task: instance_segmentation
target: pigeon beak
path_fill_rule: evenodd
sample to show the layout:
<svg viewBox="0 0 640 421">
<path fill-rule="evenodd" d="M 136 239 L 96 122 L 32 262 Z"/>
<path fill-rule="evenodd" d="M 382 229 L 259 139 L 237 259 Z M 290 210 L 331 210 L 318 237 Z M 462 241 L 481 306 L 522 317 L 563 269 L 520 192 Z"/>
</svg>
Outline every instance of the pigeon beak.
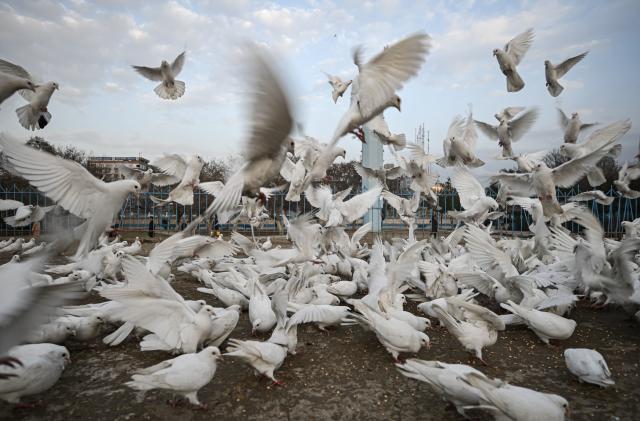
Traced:
<svg viewBox="0 0 640 421">
<path fill-rule="evenodd" d="M 71 358 L 69 357 L 65 357 L 64 360 L 66 364 L 70 364 L 71 362 Z"/>
<path fill-rule="evenodd" d="M 565 408 L 565 413 L 566 419 L 570 419 L 571 415 L 571 411 L 570 407 L 567 406 L 566 410 Z"/>
</svg>

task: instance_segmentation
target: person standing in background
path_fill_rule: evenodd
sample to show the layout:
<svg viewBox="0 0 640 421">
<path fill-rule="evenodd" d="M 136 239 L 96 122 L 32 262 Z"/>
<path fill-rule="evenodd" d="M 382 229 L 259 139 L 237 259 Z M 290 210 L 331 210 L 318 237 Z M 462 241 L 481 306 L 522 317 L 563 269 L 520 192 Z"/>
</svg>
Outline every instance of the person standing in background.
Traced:
<svg viewBox="0 0 640 421">
<path fill-rule="evenodd" d="M 436 210 L 432 210 L 431 223 L 431 230 L 432 236 L 437 238 L 438 228 L 438 213 Z"/>
<path fill-rule="evenodd" d="M 32 229 L 31 231 L 32 237 L 38 240 L 40 236 L 41 228 L 40 222 L 34 222 L 32 225 Z"/>
<path fill-rule="evenodd" d="M 149 215 L 148 234 L 150 238 L 153 238 L 154 236 L 154 230 L 155 228 L 154 219 L 152 215 Z"/>
</svg>

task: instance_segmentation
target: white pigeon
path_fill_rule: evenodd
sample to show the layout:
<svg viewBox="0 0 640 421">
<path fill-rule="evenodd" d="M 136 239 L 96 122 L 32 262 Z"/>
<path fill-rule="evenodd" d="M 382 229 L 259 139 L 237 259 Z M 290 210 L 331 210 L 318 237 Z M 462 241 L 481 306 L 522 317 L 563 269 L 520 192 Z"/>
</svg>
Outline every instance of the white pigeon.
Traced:
<svg viewBox="0 0 640 421">
<path fill-rule="evenodd" d="M 2 199 L 0 199 L 0 211 L 16 210 L 26 206 L 21 202 L 16 200 Z M 0 243 L 0 247 L 4 245 Z"/>
<path fill-rule="evenodd" d="M 569 197 L 569 201 L 576 202 L 587 202 L 593 200 L 600 204 L 605 205 L 611 205 L 615 198 L 608 196 L 600 190 L 593 190 L 591 191 L 583 192 L 576 195 L 570 198 Z"/>
<path fill-rule="evenodd" d="M 14 241 L 14 242 L 10 243 L 1 249 L 0 248 L 0 253 L 11 253 L 20 252 L 22 249 L 22 244 L 24 243 L 24 239 L 23 238 L 19 238 Z"/>
<path fill-rule="evenodd" d="M 222 357 L 219 350 L 216 346 L 209 346 L 197 353 L 181 355 L 177 357 L 138 371 L 126 385 L 134 389 L 144 391 L 155 389 L 161 389 L 173 391 L 182 395 L 193 405 L 203 406 L 198 399 L 197 394 L 199 390 L 211 382 L 216 372 L 218 359 Z"/>
<path fill-rule="evenodd" d="M 280 174 L 284 179 L 290 183 L 287 194 L 285 198 L 286 201 L 299 202 L 301 194 L 307 186 L 307 172 L 304 159 L 300 158 L 295 163 L 288 157 L 286 157 L 280 170 Z"/>
<path fill-rule="evenodd" d="M 611 373 L 606 362 L 601 354 L 595 350 L 583 348 L 569 348 L 564 351 L 565 362 L 570 372 L 579 378 L 580 382 L 585 382 L 598 385 L 605 388 L 615 384 L 611 377 Z"/>
<path fill-rule="evenodd" d="M 62 323 L 70 326 L 75 333 L 75 339 L 82 341 L 88 341 L 95 338 L 100 332 L 103 321 L 102 317 L 98 314 L 94 314 L 89 316 L 84 317 L 68 316 L 57 319 Z"/>
<path fill-rule="evenodd" d="M 113 311 L 113 316 L 130 324 L 128 328 L 129 333 L 136 326 L 141 327 L 153 333 L 170 349 L 186 353 L 195 353 L 208 337 L 211 329 L 211 316 L 215 314 L 213 308 L 206 304 L 196 313 L 174 289 L 166 281 L 151 274 L 135 257 L 125 256 L 122 260 L 123 271 L 128 282 L 126 286 L 117 286 L 101 289 L 100 294 L 104 297 L 118 302 L 124 305 Z"/>
<path fill-rule="evenodd" d="M 473 372 L 483 377 L 482 373 L 470 366 L 461 364 L 448 364 L 437 361 L 427 361 L 412 358 L 407 360 L 401 364 L 399 363 L 395 365 L 404 376 L 426 383 L 438 394 L 455 405 L 458 412 L 465 418 L 469 418 L 465 412 L 468 409 L 484 403 L 481 392 L 468 384 L 460 377 Z"/>
<path fill-rule="evenodd" d="M 277 323 L 275 328 L 270 338 L 266 342 L 252 341 L 245 341 L 230 339 L 225 355 L 239 359 L 252 367 L 257 374 L 265 376 L 270 379 L 277 385 L 284 384 L 274 378 L 274 371 L 281 367 L 288 353 L 295 354 L 295 349 L 297 345 L 297 325 L 292 325 L 287 317 L 288 294 L 284 289 L 280 289 L 274 293 L 273 300 L 273 310 L 276 315 Z"/>
<path fill-rule="evenodd" d="M 493 140 L 498 140 L 498 144 L 502 149 L 502 157 L 507 158 L 513 157 L 514 153 L 512 147 L 512 142 L 516 142 L 522 138 L 536 121 L 539 113 L 537 108 L 535 107 L 522 114 L 517 118 L 510 120 L 505 119 L 501 120 L 498 126 L 494 126 L 487 123 L 475 120 L 477 127 L 482 131 L 484 135 Z"/>
<path fill-rule="evenodd" d="M 525 83 L 517 72 L 517 67 L 520 63 L 533 42 L 534 34 L 533 29 L 529 29 L 524 32 L 516 36 L 505 45 L 504 50 L 497 48 L 492 51 L 497 60 L 501 71 L 506 77 L 508 92 L 519 92 L 525 85 Z"/>
<path fill-rule="evenodd" d="M 418 33 L 410 36 L 389 46 L 365 63 L 362 58 L 362 47 L 354 49 L 354 61 L 360 72 L 351 85 L 351 100 L 349 108 L 340 120 L 337 125 L 328 148 L 319 158 L 320 162 L 316 165 L 312 174 L 312 180 L 320 180 L 331 163 L 331 150 L 341 137 L 369 121 L 389 107 L 401 108 L 401 100 L 396 94 L 406 81 L 415 76 L 420 69 L 430 48 L 429 37 L 425 34 Z"/>
<path fill-rule="evenodd" d="M 18 403 L 22 397 L 38 394 L 47 390 L 54 386 L 61 376 L 70 359 L 69 351 L 65 347 L 46 343 L 41 344 L 32 344 L 16 346 L 9 351 L 9 356 L 22 363 L 13 367 L 0 367 L 0 376 L 13 375 L 0 381 L 0 398 L 10 403 Z"/>
<path fill-rule="evenodd" d="M 526 196 L 537 195 L 543 206 L 545 216 L 550 217 L 556 214 L 562 214 L 563 210 L 556 198 L 556 187 L 571 187 L 592 171 L 598 162 L 608 154 L 612 145 L 626 133 L 631 127 L 629 120 L 614 123 L 593 134 L 593 142 L 606 145 L 581 157 L 573 159 L 552 169 L 547 167 L 544 162 L 540 162 L 536 165 L 531 173 L 519 174 L 513 174 L 501 173 L 492 177 L 490 181 L 495 182 L 499 181 L 517 196 Z"/>
<path fill-rule="evenodd" d="M 395 209 L 402 222 L 403 222 L 409 227 L 409 241 L 413 241 L 414 237 L 413 236 L 414 230 L 416 226 L 416 213 L 418 210 L 420 203 L 420 192 L 414 192 L 413 196 L 409 199 L 402 198 L 386 190 L 382 190 L 381 197 L 394 209 Z"/>
<path fill-rule="evenodd" d="M 317 214 L 319 219 L 326 221 L 325 227 L 339 226 L 353 222 L 362 217 L 373 205 L 378 199 L 382 191 L 382 186 L 378 184 L 346 201 L 342 198 L 335 198 L 329 186 L 325 186 L 318 188 L 311 186 L 306 190 L 306 197 L 310 204 L 320 210 Z"/>
<path fill-rule="evenodd" d="M 20 123 L 24 128 L 32 130 L 41 129 L 47 126 L 52 117 L 47 108 L 49 102 L 55 90 L 59 89 L 57 82 L 51 82 L 39 84 L 35 83 L 32 76 L 22 67 L 0 59 L 0 89 L 4 88 L 5 92 L 0 92 L 0 95 L 7 94 L 6 89 L 21 83 L 27 86 L 20 91 L 20 95 L 29 103 L 16 109 L 16 113 Z M 0 96 L 0 104 L 5 99 Z M 16 91 L 14 89 L 7 97 Z"/>
<path fill-rule="evenodd" d="M 195 188 L 199 186 L 199 180 L 200 174 L 205 163 L 202 157 L 196 154 L 189 157 L 188 158 L 177 154 L 166 155 L 151 164 L 157 166 L 166 174 L 180 180 L 179 184 L 171 191 L 166 199 L 160 199 L 150 195 L 150 198 L 159 206 L 163 206 L 174 201 L 184 206 L 193 205 L 193 193 Z"/>
<path fill-rule="evenodd" d="M 325 73 L 326 77 L 327 75 L 329 85 L 332 87 L 332 98 L 335 104 L 338 98 L 343 96 L 343 95 L 351 84 L 352 84 L 352 80 L 344 81 L 337 76 L 332 75 Z"/>
<path fill-rule="evenodd" d="M 35 83 L 31 80 L 31 76 L 22 67 L 0 59 L 0 104 L 13 95 L 15 92 L 23 90 L 29 90 L 35 92 L 36 87 Z"/>
<path fill-rule="evenodd" d="M 129 193 L 139 194 L 140 186 L 138 182 L 131 180 L 119 180 L 108 183 L 99 180 L 92 175 L 82 166 L 74 161 L 66 160 L 32 148 L 1 135 L 0 142 L 7 164 L 14 171 L 53 200 L 60 206 L 73 214 L 87 220 L 74 229 L 74 237 L 81 240 L 73 258 L 78 259 L 88 253 L 97 243 L 98 239 L 112 224 Z"/>
<path fill-rule="evenodd" d="M 568 118 L 562 109 L 558 108 L 559 120 L 560 125 L 564 132 L 564 143 L 570 143 L 574 144 L 577 142 L 579 135 L 582 131 L 594 126 L 599 123 L 582 123 L 579 116 L 577 112 L 572 113 L 571 118 Z"/>
<path fill-rule="evenodd" d="M 209 337 L 205 342 L 208 345 L 218 346 L 225 341 L 235 328 L 239 320 L 241 308 L 239 305 L 233 305 L 223 309 L 215 308 L 215 316 L 212 317 L 212 325 Z"/>
<path fill-rule="evenodd" d="M 149 80 L 162 82 L 153 91 L 161 98 L 174 100 L 181 97 L 185 91 L 185 83 L 175 79 L 182 70 L 184 65 L 186 52 L 181 52 L 170 65 L 165 59 L 161 63 L 160 67 L 132 66 L 138 73 Z"/>
<path fill-rule="evenodd" d="M 498 159 L 509 159 L 515 162 L 517 166 L 519 171 L 524 172 L 532 172 L 534 167 L 537 163 L 541 161 L 547 156 L 549 152 L 545 150 L 531 153 L 521 153 L 516 156 L 506 157 L 498 157 Z"/>
<path fill-rule="evenodd" d="M 227 181 L 225 185 L 211 205 L 207 208 L 206 215 L 210 217 L 213 213 L 234 209 L 240 202 L 242 196 L 257 198 L 260 193 L 259 189 L 279 175 L 288 150 L 291 146 L 289 135 L 293 126 L 293 120 L 287 93 L 268 56 L 256 46 L 249 45 L 247 68 L 249 72 L 250 100 L 250 115 L 248 119 L 250 123 L 249 137 L 244 147 L 244 164 Z"/>
<path fill-rule="evenodd" d="M 465 166 L 458 166 L 451 179 L 452 186 L 457 190 L 461 206 L 465 209 L 462 211 L 451 211 L 447 214 L 455 220 L 473 222 L 478 224 L 483 222 L 492 210 L 497 210 L 499 206 L 497 202 L 492 198 L 486 195 L 484 187 L 480 183 Z"/>
<path fill-rule="evenodd" d="M 640 197 L 640 191 L 638 191 L 631 189 L 630 184 L 633 180 L 640 178 L 640 168 L 636 167 L 630 167 L 626 161 L 625 161 L 618 173 L 618 178 L 614 181 L 614 185 L 618 191 L 622 196 L 627 198 L 634 199 Z"/>
<path fill-rule="evenodd" d="M 456 116 L 450 124 L 447 135 L 443 141 L 443 146 L 444 156 L 436 161 L 440 166 L 445 167 L 463 164 L 473 168 L 482 166 L 485 163 L 477 157 L 475 151 L 476 147 L 477 135 L 474 120 L 471 111 L 466 121 L 460 116 Z"/>
<path fill-rule="evenodd" d="M 272 303 L 258 278 L 254 280 L 250 280 L 253 282 L 253 287 L 250 291 L 249 307 L 248 311 L 250 320 L 252 327 L 252 333 L 259 332 L 267 332 L 273 329 L 276 324 L 276 315 L 272 309 Z"/>
<path fill-rule="evenodd" d="M 569 417 L 570 409 L 567 400 L 558 395 L 539 392 L 531 389 L 512 385 L 497 379 L 492 380 L 483 375 L 479 375 L 475 373 L 469 373 L 464 376 L 465 381 L 482 393 L 486 405 L 490 405 L 488 410 L 494 415 L 494 419 L 501 420 L 535 421 L 539 420 L 554 421 L 563 421 Z"/>
<path fill-rule="evenodd" d="M 585 52 L 581 54 L 565 60 L 561 63 L 556 65 L 552 64 L 549 60 L 545 60 L 544 64 L 545 66 L 545 72 L 546 86 L 551 96 L 556 97 L 560 95 L 564 88 L 557 80 L 561 78 L 574 66 L 584 58 L 589 52 Z"/>
<path fill-rule="evenodd" d="M 497 112 L 494 116 L 499 122 L 505 119 L 508 120 L 515 118 L 515 116 L 526 109 L 526 107 L 518 106 L 510 106 L 512 107 L 507 107 L 498 113 Z"/>
<path fill-rule="evenodd" d="M 6 355 L 10 348 L 21 343 L 30 336 L 36 335 L 38 330 L 55 315 L 57 308 L 67 303 L 72 299 L 78 297 L 79 287 L 78 283 L 61 285 L 30 286 L 31 274 L 41 270 L 43 262 L 39 257 L 25 262 L 7 264 L 0 267 L 0 277 L 3 281 L 0 285 L 0 306 L 1 310 L 0 318 L 0 358 Z"/>
<path fill-rule="evenodd" d="M 132 168 L 122 164 L 119 168 L 120 173 L 131 179 L 137 180 L 143 188 L 148 187 L 153 184 L 153 185 L 161 187 L 178 183 L 183 179 L 179 176 L 167 174 L 163 172 L 157 173 L 151 168 L 144 171 L 136 168 Z M 176 167 L 171 167 L 172 170 L 177 169 Z"/>
<path fill-rule="evenodd" d="M 430 347 L 429 337 L 425 334 L 415 329 L 410 325 L 404 321 L 388 316 L 386 317 L 371 309 L 363 302 L 359 300 L 348 300 L 361 315 L 358 319 L 374 332 L 380 342 L 397 362 L 400 353 L 416 353 L 423 347 Z"/>
<path fill-rule="evenodd" d="M 494 345 L 497 340 L 499 330 L 505 330 L 505 325 L 498 315 L 487 309 L 481 306 L 467 302 L 463 300 L 457 300 L 447 299 L 450 305 L 459 306 L 463 311 L 464 319 L 456 319 L 443 308 L 437 305 L 433 306 L 433 311 L 437 314 L 438 318 L 447 329 L 460 343 L 467 351 L 474 353 L 475 357 L 484 363 L 482 356 L 482 348 Z"/>
<path fill-rule="evenodd" d="M 598 149 L 605 148 L 609 151 L 608 157 L 616 159 L 623 147 L 614 143 L 620 138 L 616 135 L 623 133 L 630 128 L 631 124 L 629 120 L 607 126 L 594 132 L 583 142 L 574 144 L 570 143 L 565 143 L 560 146 L 559 153 L 572 159 L 580 158 Z M 599 167 L 595 167 L 587 173 L 589 184 L 593 187 L 603 184 L 606 180 L 603 172 Z"/>
<path fill-rule="evenodd" d="M 527 325 L 544 343 L 549 344 L 549 340 L 561 340 L 568 339 L 573 333 L 577 324 L 574 320 L 565 318 L 549 312 L 540 311 L 535 309 L 526 308 L 511 301 L 507 301 L 507 303 L 500 303 L 501 307 L 522 318 Z"/>
<path fill-rule="evenodd" d="M 382 183 L 383 188 L 388 189 L 387 179 L 397 179 L 403 175 L 403 169 L 399 166 L 394 167 L 388 169 L 383 167 L 378 169 L 374 169 L 365 167 L 360 163 L 356 162 L 352 164 L 354 168 L 360 177 L 364 179 L 372 179 L 377 180 L 381 185 Z"/>
<path fill-rule="evenodd" d="M 54 209 L 58 205 L 54 205 L 42 207 L 38 205 L 29 205 L 19 208 L 18 208 L 15 215 L 3 218 L 8 225 L 15 227 L 22 227 L 31 225 L 33 223 L 43 220 L 48 212 Z"/>
<path fill-rule="evenodd" d="M 389 145 L 396 151 L 404 149 L 407 143 L 406 137 L 404 133 L 392 134 L 384 117 L 384 113 L 380 113 L 364 125 L 376 135 L 383 145 Z"/>
<path fill-rule="evenodd" d="M 320 173 L 319 178 L 324 178 L 329 165 L 335 161 L 338 157 L 346 158 L 346 150 L 335 145 L 330 146 L 310 136 L 305 136 L 301 139 L 296 139 L 293 144 L 294 152 L 295 157 L 302 159 L 303 164 L 307 171 L 307 181 L 301 188 L 303 192 L 311 181 L 311 173 Z M 324 156 L 328 164 L 320 169 L 324 164 L 318 157 Z"/>
<path fill-rule="evenodd" d="M 326 305 L 314 304 L 298 304 L 290 303 L 288 308 L 296 311 L 290 318 L 289 323 L 292 325 L 307 323 L 316 323 L 318 327 L 321 331 L 326 331 L 326 327 L 339 325 L 344 322 L 347 317 L 350 313 L 349 307 L 345 306 Z"/>
</svg>

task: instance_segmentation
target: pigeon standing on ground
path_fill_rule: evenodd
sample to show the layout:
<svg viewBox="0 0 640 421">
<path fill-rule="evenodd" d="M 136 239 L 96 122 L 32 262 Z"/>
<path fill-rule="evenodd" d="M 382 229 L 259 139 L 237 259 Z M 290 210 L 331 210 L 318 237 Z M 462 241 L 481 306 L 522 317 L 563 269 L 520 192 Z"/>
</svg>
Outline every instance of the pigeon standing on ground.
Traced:
<svg viewBox="0 0 640 421">
<path fill-rule="evenodd" d="M 560 95 L 564 88 L 557 80 L 561 78 L 574 66 L 584 58 L 589 52 L 585 52 L 577 56 L 569 58 L 557 65 L 552 64 L 549 60 L 545 60 L 544 64 L 545 66 L 545 70 L 546 86 L 551 96 L 556 97 Z"/>
<path fill-rule="evenodd" d="M 185 91 L 185 83 L 175 79 L 181 71 L 184 65 L 186 52 L 183 52 L 176 57 L 174 61 L 170 64 L 164 59 L 159 67 L 132 66 L 138 73 L 149 80 L 162 82 L 153 91 L 161 98 L 174 100 L 181 97 Z"/>
<path fill-rule="evenodd" d="M 533 42 L 534 34 L 533 29 L 530 29 L 518 35 L 506 44 L 503 50 L 497 48 L 493 50 L 493 54 L 496 58 L 502 72 L 506 77 L 508 92 L 518 92 L 526 85 L 518 73 L 516 67 L 521 61 Z"/>
<path fill-rule="evenodd" d="M 48 343 L 21 345 L 13 348 L 8 355 L 21 363 L 15 367 L 0 367 L 0 376 L 4 374 L 10 374 L 14 376 L 7 379 L 0 380 L 0 398 L 11 403 L 18 403 L 22 397 L 41 393 L 51 388 L 59 379 L 70 360 L 70 353 L 65 347 Z"/>
<path fill-rule="evenodd" d="M 611 373 L 606 362 L 601 354 L 594 350 L 583 348 L 569 348 L 564 351 L 565 362 L 570 372 L 578 377 L 580 381 L 595 384 L 605 388 L 616 384 L 611 378 Z"/>
<path fill-rule="evenodd" d="M 203 406 L 198 399 L 197 394 L 200 389 L 210 383 L 214 376 L 217 368 L 217 361 L 221 356 L 219 349 L 214 346 L 210 346 L 197 353 L 185 354 L 141 370 L 132 376 L 132 380 L 125 384 L 134 389 L 144 391 L 155 389 L 162 389 L 174 391 L 184 396 L 193 405 Z"/>
</svg>

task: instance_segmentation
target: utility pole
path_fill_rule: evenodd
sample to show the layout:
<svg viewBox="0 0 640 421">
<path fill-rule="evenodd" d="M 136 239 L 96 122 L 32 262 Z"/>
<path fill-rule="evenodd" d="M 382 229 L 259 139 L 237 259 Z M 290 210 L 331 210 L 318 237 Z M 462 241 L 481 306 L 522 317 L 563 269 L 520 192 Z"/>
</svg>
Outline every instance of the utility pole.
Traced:
<svg viewBox="0 0 640 421">
<path fill-rule="evenodd" d="M 378 170 L 383 168 L 383 146 L 377 135 L 367 127 L 363 127 L 364 135 L 366 143 L 362 144 L 362 165 L 367 168 Z M 382 228 L 382 221 L 381 217 L 382 209 L 382 199 L 378 198 L 369 211 L 363 217 L 364 223 L 371 222 L 371 233 L 380 233 Z M 375 179 L 363 177 L 362 182 L 362 187 L 363 191 L 367 190 L 375 186 L 379 182 Z"/>
</svg>

